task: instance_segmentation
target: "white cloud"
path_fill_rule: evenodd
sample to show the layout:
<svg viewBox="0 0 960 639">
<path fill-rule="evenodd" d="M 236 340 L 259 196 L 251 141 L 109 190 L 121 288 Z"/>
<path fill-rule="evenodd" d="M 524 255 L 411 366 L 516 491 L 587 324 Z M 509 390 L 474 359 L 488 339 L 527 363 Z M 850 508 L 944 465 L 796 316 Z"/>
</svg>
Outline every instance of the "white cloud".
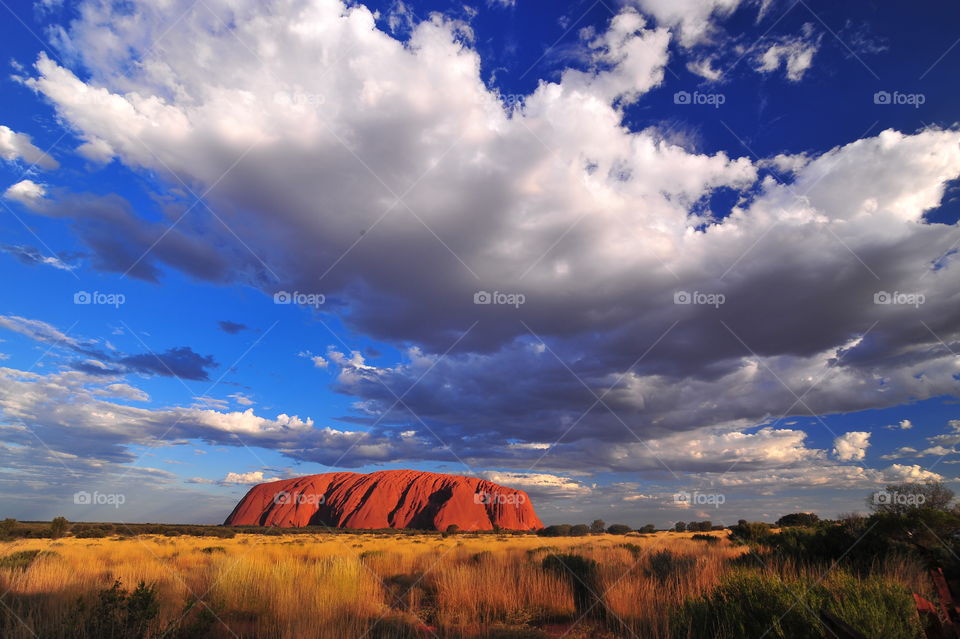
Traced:
<svg viewBox="0 0 960 639">
<path fill-rule="evenodd" d="M 21 159 L 31 165 L 36 165 L 48 169 L 55 169 L 60 166 L 55 159 L 32 144 L 30 136 L 15 132 L 6 126 L 0 125 L 0 158 L 10 161 Z"/>
<path fill-rule="evenodd" d="M 571 478 L 548 473 L 518 472 L 485 471 L 477 474 L 482 478 L 507 487 L 520 489 L 533 495 L 537 495 L 557 497 L 583 497 L 589 495 L 592 491 L 591 487 Z"/>
<path fill-rule="evenodd" d="M 797 82 L 801 80 L 808 69 L 812 66 L 813 58 L 819 48 L 822 36 L 813 37 L 812 24 L 806 24 L 803 29 L 804 33 L 800 36 L 780 38 L 765 48 L 757 57 L 755 62 L 757 71 L 764 73 L 770 73 L 783 67 L 789 81 Z"/>
<path fill-rule="evenodd" d="M 265 477 L 263 471 L 253 471 L 251 472 L 241 473 L 229 472 L 221 482 L 225 484 L 236 485 L 249 485 L 267 482 L 276 481 L 278 478 L 270 477 Z"/>
<path fill-rule="evenodd" d="M 60 118 L 104 157 L 216 188 L 211 194 L 226 224 L 243 232 L 254 254 L 226 252 L 230 275 L 263 284 L 262 258 L 287 290 L 312 290 L 323 275 L 323 291 L 345 294 L 349 327 L 376 339 L 415 345 L 395 367 L 374 367 L 358 352 L 328 352 L 325 360 L 339 367 L 337 388 L 355 395 L 363 417 L 383 415 L 393 400 L 380 383 L 403 389 L 435 363 L 437 370 L 404 402 L 478 459 L 502 449 L 511 462 L 539 452 L 518 445 L 554 441 L 557 426 L 571 424 L 594 399 L 552 355 L 555 351 L 599 394 L 623 377 L 604 399 L 618 414 L 594 410 L 548 458 L 551 464 L 621 470 L 658 464 L 624 423 L 672 463 L 709 468 L 710 461 L 743 459 L 746 473 L 821 459 L 827 452 L 807 448 L 801 429 L 747 430 L 797 405 L 795 393 L 828 374 L 803 400 L 817 414 L 869 409 L 958 391 L 957 361 L 914 329 L 919 318 L 948 343 L 957 338 L 957 268 L 948 260 L 936 272 L 929 269 L 960 237 L 956 227 L 924 223 L 924 213 L 940 204 L 946 184 L 960 175 L 960 131 L 929 128 L 910 135 L 891 130 L 810 156 L 777 155 L 767 164 L 792 173 L 793 183 L 756 182 L 758 165 L 743 157 L 691 153 L 654 130 L 629 131 L 619 108 L 660 84 L 668 54 L 666 31 L 647 28 L 641 15 L 627 9 L 588 41 L 588 70 L 565 70 L 558 81 L 543 81 L 509 114 L 480 78 L 481 62 L 464 24 L 436 17 L 414 26 L 407 45 L 380 31 L 367 8 L 335 2 L 206 2 L 199 8 L 178 0 L 170 3 L 129 2 L 118 16 L 110 3 L 86 5 L 64 43 L 90 73 L 86 82 L 43 55 L 29 84 L 53 103 Z M 246 413 L 190 412 L 191 425 L 215 433 L 249 433 L 302 457 L 324 456 L 336 443 L 362 442 L 354 451 L 378 460 L 421 449 L 386 438 L 314 428 Z M 710 22 L 738 6 L 733 2 L 640 3 L 689 44 L 710 40 Z M 471 299 L 476 289 L 511 291 L 521 284 L 529 302 L 522 309 L 476 308 Z M 919 286 L 929 302 L 921 309 L 874 305 L 878 281 L 891 291 Z M 696 214 L 695 205 L 723 186 L 738 191 L 743 198 L 725 218 Z M 723 309 L 672 304 L 673 293 L 722 287 L 729 303 Z M 789 49 L 760 62 L 800 77 L 811 59 Z M 157 49 L 144 47 L 171 12 L 185 15 Z M 475 319 L 484 315 L 457 352 L 438 357 Z M 209 230 L 201 248 L 237 244 Z M 543 337 L 539 355 L 518 316 Z M 481 446 L 461 436 L 466 428 L 489 434 Z M 228 32 L 208 28 L 214 15 L 234 27 Z M 630 367 L 646 346 L 657 343 L 640 368 Z M 518 373 L 523 383 L 504 384 L 504 370 Z M 854 337 L 879 320 L 869 339 Z"/>
<path fill-rule="evenodd" d="M 852 431 L 839 436 L 834 439 L 834 446 L 833 453 L 840 461 L 860 461 L 866 458 L 866 450 L 869 446 L 870 433 L 859 431 Z"/>
<path fill-rule="evenodd" d="M 44 198 L 46 194 L 46 189 L 44 185 L 36 183 L 28 179 L 24 179 L 8 188 L 4 193 L 4 197 L 21 203 L 27 206 L 36 207 Z"/>
<path fill-rule="evenodd" d="M 904 419 L 897 423 L 897 424 L 885 426 L 884 428 L 890 430 L 908 430 L 913 427 L 913 423 L 909 419 Z"/>
<path fill-rule="evenodd" d="M 232 398 L 237 404 L 244 406 L 252 406 L 255 402 L 243 393 L 239 392 L 227 396 Z"/>
<path fill-rule="evenodd" d="M 715 20 L 731 15 L 740 4 L 742 0 L 634 0 L 643 12 L 651 14 L 657 19 L 658 23 L 675 29 L 678 34 L 678 40 L 681 45 L 688 48 L 709 41 L 716 31 Z"/>
</svg>

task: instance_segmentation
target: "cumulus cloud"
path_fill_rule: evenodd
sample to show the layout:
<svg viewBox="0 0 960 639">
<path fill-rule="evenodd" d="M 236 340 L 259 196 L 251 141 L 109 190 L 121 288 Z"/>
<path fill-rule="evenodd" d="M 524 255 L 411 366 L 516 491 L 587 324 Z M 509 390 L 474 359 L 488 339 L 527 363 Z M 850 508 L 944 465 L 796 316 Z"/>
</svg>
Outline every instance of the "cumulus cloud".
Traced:
<svg viewBox="0 0 960 639">
<path fill-rule="evenodd" d="M 46 187 L 29 179 L 24 179 L 9 187 L 4 193 L 4 197 L 30 207 L 36 207 L 44 198 L 46 194 Z"/>
<path fill-rule="evenodd" d="M 869 446 L 870 432 L 852 431 L 839 436 L 834 439 L 834 446 L 833 453 L 840 461 L 860 461 L 864 459 L 866 455 L 866 451 Z"/>
<path fill-rule="evenodd" d="M 6 126 L 0 124 L 0 158 L 9 161 L 22 160 L 31 165 L 39 166 L 46 169 L 55 169 L 60 166 L 55 159 L 32 144 L 30 136 L 15 132 Z"/>
<path fill-rule="evenodd" d="M 742 0 L 635 0 L 636 4 L 646 13 L 653 15 L 659 23 L 677 30 L 679 43 L 685 47 L 690 47 L 710 40 L 717 28 L 715 22 L 719 19 L 730 15 L 738 8 Z"/>
<path fill-rule="evenodd" d="M 265 482 L 276 481 L 278 478 L 270 477 L 265 477 L 263 471 L 253 471 L 249 472 L 243 473 L 228 472 L 221 483 L 233 485 L 251 485 Z"/>
<path fill-rule="evenodd" d="M 289 443 L 291 455 L 333 460 L 331 441 L 349 442 L 353 461 L 445 455 L 426 425 L 461 458 L 510 469 L 539 459 L 553 471 L 646 468 L 659 462 L 713 472 L 709 459 L 744 460 L 730 475 L 812 463 L 827 453 L 805 447 L 802 431 L 770 427 L 778 417 L 851 412 L 958 392 L 957 266 L 950 250 L 960 238 L 957 227 L 927 222 L 926 215 L 941 204 L 946 184 L 960 176 L 960 131 L 928 128 L 909 134 L 889 130 L 818 153 L 762 159 L 690 152 L 652 129 L 631 130 L 623 125 L 623 108 L 662 83 L 670 35 L 628 7 L 588 39 L 583 68 L 568 68 L 510 108 L 482 80 L 480 59 L 466 24 L 436 16 L 414 25 L 405 43 L 379 30 L 368 8 L 336 2 L 207 2 L 200 8 L 181 0 L 161 9 L 149 2 L 87 4 L 60 44 L 89 71 L 82 76 L 41 54 L 27 84 L 52 103 L 60 118 L 96 153 L 177 183 L 211 187 L 210 204 L 244 244 L 217 223 L 169 233 L 149 252 L 168 225 L 144 220 L 121 198 L 64 193 L 48 199 L 43 191 L 19 199 L 37 214 L 73 220 L 97 267 L 156 282 L 169 267 L 209 281 L 248 283 L 270 294 L 278 290 L 323 291 L 350 330 L 406 348 L 401 362 L 378 367 L 342 343 L 322 358 L 336 373 L 336 389 L 355 398 L 359 421 L 373 433 L 327 432 L 309 445 Z M 711 37 L 710 20 L 734 11 L 737 1 L 639 4 L 690 46 Z M 802 44 L 784 42 L 760 64 L 801 78 L 813 55 L 811 30 Z M 704 214 L 702 205 L 719 189 L 731 189 L 739 198 L 729 215 Z M 923 306 L 874 303 L 882 291 L 914 291 L 926 297 Z M 480 290 L 524 294 L 523 305 L 474 304 Z M 722 293 L 723 305 L 673 303 L 681 292 Z M 145 47 L 173 10 L 184 19 L 154 49 Z M 192 420 L 255 424 L 255 414 L 190 416 Z M 833 446 L 854 461 L 858 442 L 842 441 Z M 163 210 L 174 217 L 188 206 L 177 201 Z M 400 407 L 390 389 L 408 390 Z M 122 232 L 101 233 L 106 219 Z"/>
</svg>

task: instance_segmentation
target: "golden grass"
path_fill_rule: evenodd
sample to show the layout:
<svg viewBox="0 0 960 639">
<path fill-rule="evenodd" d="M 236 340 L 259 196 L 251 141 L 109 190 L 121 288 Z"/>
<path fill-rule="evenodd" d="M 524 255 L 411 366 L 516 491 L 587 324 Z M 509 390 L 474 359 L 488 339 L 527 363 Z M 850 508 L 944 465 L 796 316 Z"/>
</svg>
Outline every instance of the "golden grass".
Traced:
<svg viewBox="0 0 960 639">
<path fill-rule="evenodd" d="M 231 539 L 146 536 L 124 539 L 28 539 L 0 543 L 0 557 L 22 550 L 54 551 L 56 555 L 41 555 L 27 568 L 0 568 L 0 593 L 7 592 L 1 601 L 25 623 L 7 623 L 0 634 L 11 639 L 64 636 L 79 597 L 90 599 L 118 579 L 129 589 L 141 581 L 157 586 L 161 608 L 159 625 L 166 628 L 182 617 L 192 601 L 192 615 L 209 608 L 217 618 L 202 636 L 251 638 L 318 639 L 350 637 L 481 637 L 491 627 L 533 628 L 573 622 L 576 613 L 569 583 L 540 567 L 543 559 L 551 553 L 574 553 L 598 561 L 606 606 L 614 617 L 630 628 L 623 636 L 669 637 L 668 617 L 686 598 L 709 591 L 729 568 L 731 560 L 748 551 L 723 539 L 715 543 L 690 540 L 690 534 L 662 533 L 646 537 L 600 535 L 577 538 L 511 536 L 352 534 L 267 536 L 239 535 Z M 691 569 L 663 578 L 650 574 L 650 556 L 664 549 L 690 558 Z M 923 589 L 923 571 L 907 561 L 880 567 L 900 582 Z M 782 564 L 777 570 L 800 573 L 808 568 Z"/>
</svg>

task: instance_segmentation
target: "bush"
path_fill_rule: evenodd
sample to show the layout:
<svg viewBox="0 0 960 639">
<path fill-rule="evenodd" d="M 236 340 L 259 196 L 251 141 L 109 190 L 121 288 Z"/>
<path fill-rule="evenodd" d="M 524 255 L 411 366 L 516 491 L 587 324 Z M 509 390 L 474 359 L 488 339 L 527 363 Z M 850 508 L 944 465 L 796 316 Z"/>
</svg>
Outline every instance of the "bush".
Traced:
<svg viewBox="0 0 960 639">
<path fill-rule="evenodd" d="M 607 533 L 615 535 L 624 535 L 628 533 L 632 530 L 629 526 L 621 524 L 613 524 L 607 528 Z"/>
<path fill-rule="evenodd" d="M 820 639 L 829 635 L 818 617 L 820 610 L 826 610 L 868 637 L 879 639 L 921 639 L 922 633 L 910 593 L 904 586 L 887 582 L 875 577 L 859 580 L 844 572 L 833 572 L 822 582 L 811 579 L 786 583 L 778 577 L 740 570 L 725 577 L 714 591 L 700 598 L 688 600 L 670 621 L 675 639 Z"/>
<path fill-rule="evenodd" d="M 666 549 L 651 554 L 649 561 L 649 567 L 646 574 L 655 578 L 662 583 L 688 573 L 692 570 L 696 562 L 696 558 L 689 556 L 676 554 Z"/>
<path fill-rule="evenodd" d="M 748 522 L 741 520 L 741 522 L 731 528 L 731 536 L 742 542 L 762 542 L 770 536 L 770 528 L 768 524 L 761 522 Z"/>
<path fill-rule="evenodd" d="M 544 536 L 556 537 L 563 536 L 569 536 L 572 526 L 568 524 L 562 524 L 558 525 L 554 525 L 548 526 L 539 533 Z"/>
<path fill-rule="evenodd" d="M 12 537 L 17 527 L 17 520 L 12 518 L 6 518 L 0 522 L 0 539 L 6 539 Z"/>
<path fill-rule="evenodd" d="M 713 543 L 717 542 L 720 538 L 716 536 L 707 534 L 697 533 L 690 538 L 693 540 L 704 541 L 709 543 Z"/>
<path fill-rule="evenodd" d="M 780 517 L 776 522 L 777 527 L 798 527 L 796 526 L 807 527 L 818 525 L 820 518 L 814 513 L 793 513 Z"/>
<path fill-rule="evenodd" d="M 584 524 L 579 524 L 571 527 L 569 532 L 570 536 L 584 536 L 590 533 L 590 527 Z"/>
<path fill-rule="evenodd" d="M 56 556 L 57 553 L 52 551 L 30 550 L 21 550 L 0 558 L 0 568 L 15 569 L 26 569 L 32 564 L 35 559 L 44 556 Z"/>
<path fill-rule="evenodd" d="M 543 569 L 558 575 L 567 580 L 572 589 L 577 617 L 587 616 L 593 618 L 606 618 L 607 611 L 601 595 L 603 591 L 600 586 L 599 579 L 599 565 L 595 560 L 570 553 L 545 557 L 542 563 Z"/>
<path fill-rule="evenodd" d="M 50 531 L 50 536 L 53 538 L 58 538 L 62 537 L 66 534 L 69 523 L 63 516 L 54 518 L 51 522 Z"/>
<path fill-rule="evenodd" d="M 647 524 L 638 529 L 638 532 L 645 534 L 652 534 L 656 532 L 656 526 L 652 524 Z"/>
<path fill-rule="evenodd" d="M 83 629 L 86 636 L 107 639 L 143 639 L 148 635 L 159 612 L 159 604 L 155 588 L 140 582 L 132 594 L 122 587 L 121 582 L 117 579 L 111 588 L 100 591 L 96 602 L 88 611 L 82 602 L 78 606 L 78 616 L 84 619 Z"/>
</svg>

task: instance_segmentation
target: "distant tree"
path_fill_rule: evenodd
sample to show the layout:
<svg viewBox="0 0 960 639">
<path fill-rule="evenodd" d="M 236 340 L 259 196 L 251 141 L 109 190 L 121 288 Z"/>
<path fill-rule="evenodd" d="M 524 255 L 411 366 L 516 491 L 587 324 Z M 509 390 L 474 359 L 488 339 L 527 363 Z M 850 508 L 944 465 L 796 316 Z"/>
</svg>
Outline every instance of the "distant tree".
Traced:
<svg viewBox="0 0 960 639">
<path fill-rule="evenodd" d="M 5 518 L 0 524 L 0 538 L 6 538 L 11 536 L 17 524 L 17 520 L 13 518 Z"/>
<path fill-rule="evenodd" d="M 820 518 L 814 513 L 799 513 L 793 513 L 782 516 L 776 522 L 777 527 L 790 527 L 801 526 L 806 527 L 813 526 L 820 522 Z"/>
<path fill-rule="evenodd" d="M 542 530 L 541 534 L 545 536 L 557 537 L 564 536 L 569 536 L 572 526 L 569 524 L 560 524 L 558 525 L 552 525 L 548 526 Z"/>
<path fill-rule="evenodd" d="M 768 537 L 770 533 L 770 528 L 769 524 L 762 522 L 748 522 L 742 519 L 743 523 L 739 523 L 735 526 L 731 527 L 731 533 L 733 537 L 743 541 L 760 541 Z"/>
<path fill-rule="evenodd" d="M 450 534 L 454 534 L 459 532 L 460 531 L 460 527 L 458 525 L 454 524 L 450 524 L 446 529 L 446 533 Z"/>
<path fill-rule="evenodd" d="M 585 524 L 579 524 L 571 527 L 569 534 L 572 536 L 584 536 L 590 533 L 590 527 Z"/>
<path fill-rule="evenodd" d="M 67 530 L 69 523 L 64 517 L 60 516 L 55 518 L 51 521 L 50 532 L 52 538 L 58 538 L 63 537 Z"/>
<path fill-rule="evenodd" d="M 590 532 L 595 533 L 603 533 L 606 527 L 605 521 L 598 519 L 594 520 L 590 526 Z"/>
<path fill-rule="evenodd" d="M 631 527 L 623 524 L 611 524 L 606 530 L 607 533 L 614 535 L 624 535 L 632 531 Z"/>
<path fill-rule="evenodd" d="M 677 521 L 673 529 L 677 532 L 683 532 L 687 529 L 687 525 L 686 523 L 682 521 Z"/>
<path fill-rule="evenodd" d="M 656 532 L 656 526 L 653 524 L 647 524 L 638 529 L 638 532 L 646 534 L 651 534 Z"/>
</svg>

